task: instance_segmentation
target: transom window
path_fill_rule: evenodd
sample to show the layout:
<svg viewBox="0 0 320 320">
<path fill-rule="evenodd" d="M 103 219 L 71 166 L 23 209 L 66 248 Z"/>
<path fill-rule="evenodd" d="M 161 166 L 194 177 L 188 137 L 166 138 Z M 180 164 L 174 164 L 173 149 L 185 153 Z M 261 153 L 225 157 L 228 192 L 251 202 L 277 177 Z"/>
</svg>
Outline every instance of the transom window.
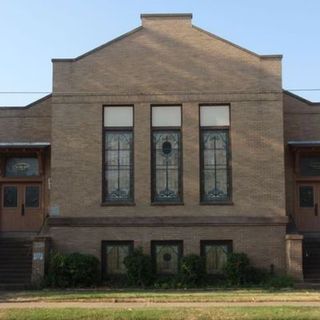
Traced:
<svg viewBox="0 0 320 320">
<path fill-rule="evenodd" d="M 104 112 L 104 179 L 104 189 L 103 202 L 107 203 L 132 202 L 133 200 L 133 132 L 132 128 L 133 120 L 133 107 L 123 106 L 111 107 L 105 107 Z"/>
<path fill-rule="evenodd" d="M 153 106 L 152 109 L 152 171 L 152 202 L 157 203 L 180 203 L 182 199 L 181 155 L 181 132 L 180 128 L 181 124 L 181 106 Z"/>
<path fill-rule="evenodd" d="M 152 251 L 152 256 L 157 274 L 167 274 L 169 275 L 178 273 L 180 265 L 180 260 L 182 256 L 183 241 L 152 241 L 151 245 Z"/>
<path fill-rule="evenodd" d="M 7 157 L 5 163 L 5 176 L 8 177 L 26 177 L 39 176 L 39 162 L 37 157 Z"/>
<path fill-rule="evenodd" d="M 300 165 L 300 175 L 303 176 L 320 176 L 320 156 L 318 155 L 307 154 L 303 155 L 304 154 L 300 155 L 299 163 Z"/>
<path fill-rule="evenodd" d="M 230 201 L 231 197 L 230 168 L 230 152 L 229 129 L 229 106 L 200 106 L 200 134 L 201 144 L 200 148 L 201 158 L 201 201 L 205 203 L 218 203 Z"/>
<path fill-rule="evenodd" d="M 124 263 L 124 259 L 132 252 L 133 248 L 133 241 L 102 241 L 102 253 L 103 275 L 125 275 L 127 270 Z"/>
<path fill-rule="evenodd" d="M 228 241 L 201 241 L 201 255 L 204 257 L 205 261 L 206 273 L 214 275 L 222 273 L 227 260 L 228 253 L 232 252 L 232 241 L 226 240 Z"/>
</svg>

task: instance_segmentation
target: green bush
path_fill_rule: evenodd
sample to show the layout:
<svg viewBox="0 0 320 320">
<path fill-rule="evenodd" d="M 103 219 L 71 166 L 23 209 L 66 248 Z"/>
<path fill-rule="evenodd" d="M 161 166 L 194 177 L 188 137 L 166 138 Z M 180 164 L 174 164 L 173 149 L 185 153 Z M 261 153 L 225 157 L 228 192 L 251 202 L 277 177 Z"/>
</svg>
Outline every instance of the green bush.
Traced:
<svg viewBox="0 0 320 320">
<path fill-rule="evenodd" d="M 289 276 L 285 275 L 272 275 L 274 276 L 270 276 L 268 280 L 266 281 L 265 286 L 268 287 L 277 289 L 284 288 L 289 288 L 293 287 L 294 283 L 294 279 Z"/>
<path fill-rule="evenodd" d="M 249 265 L 245 278 L 245 283 L 243 284 L 250 285 L 262 285 L 268 280 L 271 275 L 270 272 L 265 271 L 267 270 L 257 268 L 250 266 Z"/>
<path fill-rule="evenodd" d="M 165 275 L 157 276 L 157 277 L 154 282 L 153 285 L 155 289 L 178 289 L 185 288 L 185 286 L 183 282 L 182 283 L 181 275 L 179 274 L 175 275 Z"/>
<path fill-rule="evenodd" d="M 203 257 L 193 254 L 189 254 L 191 255 L 184 256 L 181 261 L 181 268 L 180 273 L 181 277 L 181 281 L 185 286 L 190 287 L 194 287 L 201 286 L 205 277 L 205 265 Z"/>
<path fill-rule="evenodd" d="M 282 275 L 274 275 L 273 266 L 269 272 L 265 270 L 256 268 L 251 265 L 248 257 L 243 253 L 232 253 L 228 255 L 227 262 L 225 268 L 225 275 L 227 279 L 228 284 L 234 286 L 243 286 L 257 285 L 267 287 L 277 288 L 292 287 L 294 283 L 293 279 L 290 277 Z"/>
<path fill-rule="evenodd" d="M 87 255 L 78 253 L 66 254 L 62 254 L 55 251 L 51 256 L 49 262 L 48 273 L 46 281 L 46 285 L 53 287 L 58 287 L 62 288 L 69 287 L 89 287 L 97 285 L 99 278 L 99 260 L 95 257 L 91 255 Z"/>
<path fill-rule="evenodd" d="M 248 283 L 248 279 L 251 277 L 252 267 L 251 267 L 249 259 L 246 254 L 242 253 L 229 253 L 228 256 L 224 271 L 225 271 L 226 278 L 228 283 L 233 286 L 238 286 L 243 285 Z"/>
<path fill-rule="evenodd" d="M 128 256 L 124 259 L 124 263 L 127 269 L 127 274 L 129 285 L 145 287 L 151 285 L 154 279 L 151 257 L 143 253 L 142 248 L 137 248 Z"/>
</svg>

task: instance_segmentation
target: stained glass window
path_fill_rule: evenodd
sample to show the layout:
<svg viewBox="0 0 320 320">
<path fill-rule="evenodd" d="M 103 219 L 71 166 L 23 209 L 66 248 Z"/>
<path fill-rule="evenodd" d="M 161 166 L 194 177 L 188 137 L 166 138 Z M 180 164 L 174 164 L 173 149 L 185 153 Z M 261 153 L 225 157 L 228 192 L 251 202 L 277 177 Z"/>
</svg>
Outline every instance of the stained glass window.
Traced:
<svg viewBox="0 0 320 320">
<path fill-rule="evenodd" d="M 231 251 L 232 245 L 231 241 L 217 242 L 212 242 L 208 241 L 208 242 L 204 241 L 206 242 L 202 242 L 202 255 L 204 256 L 206 269 L 207 274 L 221 274 L 227 261 L 227 256 L 230 251 Z"/>
<path fill-rule="evenodd" d="M 106 244 L 105 249 L 106 273 L 110 275 L 118 275 L 125 274 L 126 272 L 126 268 L 124 264 L 124 260 L 130 253 L 132 249 L 132 244 L 126 243 L 121 244 L 120 240 L 118 243 L 112 243 Z"/>
<path fill-rule="evenodd" d="M 153 202 L 181 202 L 181 197 L 180 165 L 181 159 L 180 148 L 180 131 L 168 130 L 170 131 L 154 130 L 152 138 L 152 163 L 153 195 Z"/>
<path fill-rule="evenodd" d="M 35 157 L 10 157 L 12 158 L 7 158 L 6 163 L 5 172 L 5 176 L 9 177 L 24 176 L 39 176 L 39 163 L 37 158 Z"/>
<path fill-rule="evenodd" d="M 25 206 L 28 208 L 38 208 L 40 203 L 39 204 L 39 199 L 40 191 L 39 186 L 27 186 L 25 192 Z"/>
<path fill-rule="evenodd" d="M 3 207 L 10 208 L 15 208 L 17 207 L 18 197 L 17 187 L 15 186 L 4 186 L 3 191 Z"/>
<path fill-rule="evenodd" d="M 159 274 L 177 274 L 179 270 L 179 264 L 182 252 L 182 243 L 176 241 L 172 242 L 166 242 L 160 243 L 162 242 L 153 243 L 153 259 L 155 260 L 156 272 Z"/>
<path fill-rule="evenodd" d="M 104 201 L 109 202 L 114 202 L 133 201 L 133 183 L 132 179 L 133 171 L 132 164 L 133 160 L 132 149 L 132 131 L 105 131 L 105 197 Z"/>
<path fill-rule="evenodd" d="M 203 202 L 213 202 L 226 201 L 230 200 L 230 183 L 229 160 L 229 129 L 221 129 L 217 130 L 213 129 L 201 129 L 201 166 L 202 188 L 201 197 Z"/>
</svg>

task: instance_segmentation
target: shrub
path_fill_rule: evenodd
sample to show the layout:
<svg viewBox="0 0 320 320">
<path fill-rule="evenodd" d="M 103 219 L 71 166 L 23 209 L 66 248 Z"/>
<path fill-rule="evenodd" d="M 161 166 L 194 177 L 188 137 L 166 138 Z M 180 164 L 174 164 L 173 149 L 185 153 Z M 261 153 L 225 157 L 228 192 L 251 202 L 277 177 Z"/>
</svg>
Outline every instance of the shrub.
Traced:
<svg viewBox="0 0 320 320">
<path fill-rule="evenodd" d="M 154 288 L 159 289 L 180 289 L 185 287 L 185 286 L 181 279 L 181 275 L 179 274 L 177 275 L 166 275 L 168 276 L 162 275 L 157 277 L 153 284 Z"/>
<path fill-rule="evenodd" d="M 151 257 L 143 253 L 142 248 L 137 248 L 128 256 L 124 259 L 124 263 L 127 269 L 127 274 L 129 285 L 140 286 L 145 287 L 150 285 L 153 281 L 154 277 L 153 278 L 152 264 Z"/>
<path fill-rule="evenodd" d="M 69 282 L 72 287 L 82 286 L 86 287 L 96 285 L 98 281 L 99 277 L 99 260 L 95 257 L 91 255 L 86 255 L 78 253 L 71 253 L 73 254 L 67 255 L 66 262 L 68 269 Z"/>
<path fill-rule="evenodd" d="M 225 273 L 229 284 L 235 286 L 243 285 L 247 283 L 250 276 L 250 272 L 252 272 L 252 266 L 251 268 L 249 259 L 246 254 L 242 253 L 229 253 L 228 256 L 227 261 L 225 267 Z"/>
<path fill-rule="evenodd" d="M 48 286 L 65 288 L 66 287 L 87 287 L 96 285 L 98 281 L 99 277 L 99 260 L 95 257 L 91 255 L 87 255 L 78 253 L 66 254 L 62 254 L 55 251 L 51 256 L 49 262 L 48 274 L 47 276 L 46 283 Z"/>
<path fill-rule="evenodd" d="M 256 268 L 251 266 L 250 265 L 245 276 L 245 284 L 254 285 L 261 285 L 265 283 L 269 278 L 270 277 L 270 273 L 263 269 Z"/>
<path fill-rule="evenodd" d="M 283 288 L 289 288 L 293 287 L 294 283 L 294 279 L 289 276 L 285 275 L 272 275 L 274 276 L 270 276 L 270 278 L 266 281 L 265 286 L 278 289 Z"/>
<path fill-rule="evenodd" d="M 202 284 L 205 277 L 205 268 L 204 259 L 200 256 L 193 254 L 189 254 L 191 255 L 184 256 L 181 261 L 181 272 L 180 270 L 181 277 L 181 281 L 185 286 L 192 287 L 200 286 Z"/>
</svg>

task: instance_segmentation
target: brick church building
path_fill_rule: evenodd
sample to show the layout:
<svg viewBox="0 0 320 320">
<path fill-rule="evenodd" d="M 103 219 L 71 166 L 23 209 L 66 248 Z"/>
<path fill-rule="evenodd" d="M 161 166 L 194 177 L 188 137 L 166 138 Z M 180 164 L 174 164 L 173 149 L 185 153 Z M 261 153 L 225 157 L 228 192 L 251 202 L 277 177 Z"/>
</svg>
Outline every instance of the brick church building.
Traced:
<svg viewBox="0 0 320 320">
<path fill-rule="evenodd" d="M 208 273 L 220 273 L 228 251 L 245 252 L 255 266 L 291 275 L 298 280 L 320 278 L 320 265 L 318 260 L 320 237 L 320 103 L 313 103 L 282 89 L 281 55 L 259 55 L 192 25 L 192 14 L 142 14 L 140 27 L 78 57 L 70 59 L 53 59 L 53 86 L 51 94 L 25 107 L 0 107 L 0 284 L 11 283 L 15 285 L 42 278 L 50 248 L 63 252 L 79 252 L 92 254 L 100 258 L 103 275 L 124 274 L 123 258 L 135 247 L 142 246 L 145 252 L 151 254 L 158 273 L 173 274 L 177 272 L 181 255 L 193 253 L 204 255 Z"/>
</svg>

